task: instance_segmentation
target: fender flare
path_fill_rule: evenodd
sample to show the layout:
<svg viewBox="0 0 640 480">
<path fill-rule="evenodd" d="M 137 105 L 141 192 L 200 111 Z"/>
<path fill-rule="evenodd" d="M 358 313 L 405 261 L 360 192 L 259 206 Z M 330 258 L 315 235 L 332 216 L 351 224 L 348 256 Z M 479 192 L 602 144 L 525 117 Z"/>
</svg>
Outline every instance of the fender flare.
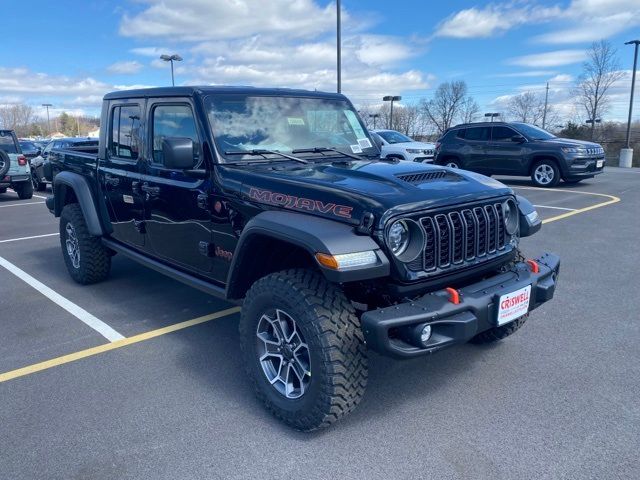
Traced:
<svg viewBox="0 0 640 480">
<path fill-rule="evenodd" d="M 244 266 L 251 263 L 251 240 L 257 236 L 266 236 L 301 248 L 309 254 L 327 280 L 338 283 L 362 280 L 387 276 L 390 271 L 389 261 L 377 243 L 369 236 L 356 234 L 353 226 L 323 218 L 299 213 L 282 211 L 264 211 L 252 218 L 246 225 L 242 232 L 234 252 L 227 279 L 227 298 L 236 298 L 242 276 L 249 274 L 251 269 Z M 378 258 L 377 264 L 369 266 L 357 267 L 338 271 L 327 268 L 316 262 L 315 254 L 319 252 L 334 255 L 366 251 L 374 250 Z"/>
<path fill-rule="evenodd" d="M 105 232 L 100 221 L 94 198 L 87 180 L 81 175 L 72 172 L 64 171 L 56 175 L 53 183 L 54 201 L 54 216 L 59 217 L 63 208 L 67 189 L 71 189 L 74 193 L 80 206 L 90 234 L 94 236 L 103 236 Z"/>
<path fill-rule="evenodd" d="M 524 197 L 516 194 L 516 199 L 519 211 L 519 223 L 520 237 L 525 237 L 533 235 L 541 229 L 542 221 L 539 215 L 536 215 L 534 220 L 532 221 L 526 216 L 532 213 L 537 211 L 536 210 L 532 203 Z"/>
</svg>

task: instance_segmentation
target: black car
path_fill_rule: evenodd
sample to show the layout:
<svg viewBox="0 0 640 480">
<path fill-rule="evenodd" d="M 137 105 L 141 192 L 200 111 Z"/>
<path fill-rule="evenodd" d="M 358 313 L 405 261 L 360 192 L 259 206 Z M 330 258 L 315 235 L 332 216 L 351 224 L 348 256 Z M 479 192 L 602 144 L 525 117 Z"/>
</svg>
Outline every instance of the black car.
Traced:
<svg viewBox="0 0 640 480">
<path fill-rule="evenodd" d="M 23 154 L 26 158 L 30 160 L 36 157 L 41 154 L 42 150 L 35 142 L 27 140 L 19 140 L 20 147 Z"/>
<path fill-rule="evenodd" d="M 602 173 L 605 162 L 604 150 L 599 144 L 578 140 L 559 138 L 536 126 L 518 122 L 494 122 L 462 124 L 448 130 L 436 143 L 436 164 L 475 171 L 487 175 L 499 175 L 530 176 L 534 184 L 541 187 L 555 187 L 561 179 L 568 183 L 575 183 Z"/>
<path fill-rule="evenodd" d="M 32 181 L 34 189 L 38 191 L 44 191 L 48 182 L 43 173 L 43 165 L 52 150 L 57 149 L 69 149 L 81 152 L 92 152 L 97 150 L 98 144 L 98 139 L 82 137 L 71 137 L 52 140 L 46 146 L 38 155 L 30 159 Z"/>
<path fill-rule="evenodd" d="M 113 254 L 123 255 L 208 293 L 241 304 L 239 355 L 260 399 L 278 417 L 298 429 L 309 430 L 327 426 L 355 408 L 364 393 L 367 380 L 367 348 L 398 358 L 424 356 L 463 342 L 487 343 L 500 340 L 519 330 L 532 310 L 553 298 L 560 259 L 551 253 L 527 261 L 519 251 L 520 238 L 538 232 L 542 222 L 531 204 L 500 182 L 470 172 L 383 158 L 352 104 L 341 94 L 297 90 L 238 87 L 173 87 L 114 92 L 104 97 L 99 147 L 92 153 L 53 148 L 45 165 L 46 178 L 53 179 L 53 195 L 46 199 L 47 206 L 60 220 L 60 243 L 70 277 L 82 284 L 96 283 L 108 277 Z"/>
</svg>

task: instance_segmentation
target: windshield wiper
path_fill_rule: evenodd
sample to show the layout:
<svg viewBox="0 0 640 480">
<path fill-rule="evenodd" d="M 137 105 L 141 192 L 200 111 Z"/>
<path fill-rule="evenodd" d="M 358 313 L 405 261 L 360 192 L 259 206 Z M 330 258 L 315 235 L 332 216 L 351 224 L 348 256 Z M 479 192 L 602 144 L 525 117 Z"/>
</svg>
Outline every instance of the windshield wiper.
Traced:
<svg viewBox="0 0 640 480">
<path fill-rule="evenodd" d="M 363 160 L 363 157 L 348 153 L 344 152 L 334 148 L 324 147 L 312 147 L 314 148 L 296 149 L 291 152 L 294 153 L 315 153 L 332 152 L 352 158 L 358 160 Z"/>
<path fill-rule="evenodd" d="M 307 160 L 280 152 L 279 151 L 264 149 L 252 149 L 254 150 L 242 151 L 224 151 L 225 155 L 259 155 L 265 157 L 266 160 L 263 162 L 249 162 L 252 163 L 267 163 L 275 161 L 273 160 L 266 159 L 266 155 L 269 154 L 277 155 L 287 159 L 306 164 L 309 163 Z M 248 162 L 232 162 L 235 164 L 250 163 Z M 232 164 L 229 162 L 225 164 Z"/>
</svg>

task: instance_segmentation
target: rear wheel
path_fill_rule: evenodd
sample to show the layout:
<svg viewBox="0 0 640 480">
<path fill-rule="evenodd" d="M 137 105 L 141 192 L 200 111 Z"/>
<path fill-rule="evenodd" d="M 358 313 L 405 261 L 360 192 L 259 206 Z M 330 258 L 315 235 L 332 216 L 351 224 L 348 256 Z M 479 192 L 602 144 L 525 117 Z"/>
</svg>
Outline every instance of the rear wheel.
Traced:
<svg viewBox="0 0 640 480">
<path fill-rule="evenodd" d="M 531 178 L 534 184 L 539 187 L 548 187 L 546 188 L 554 187 L 560 182 L 560 172 L 555 162 L 548 160 L 541 160 L 536 163 L 532 169 Z"/>
<path fill-rule="evenodd" d="M 447 158 L 443 160 L 442 164 L 447 167 L 452 168 L 458 169 L 461 168 L 461 164 L 459 160 L 455 158 Z"/>
<path fill-rule="evenodd" d="M 65 206 L 61 212 L 60 221 L 60 241 L 65 263 L 70 276 L 77 282 L 81 284 L 90 284 L 98 282 L 106 278 L 109 274 L 111 263 L 111 256 L 109 251 L 102 243 L 99 237 L 90 235 L 79 204 L 73 203 Z"/>
<path fill-rule="evenodd" d="M 18 195 L 20 199 L 31 199 L 33 196 L 33 184 L 29 181 L 22 181 L 24 182 L 17 183 L 13 185 L 13 188 Z"/>
<path fill-rule="evenodd" d="M 274 415 L 293 428 L 304 431 L 309 431 L 328 426 L 354 409 L 363 397 L 367 380 L 367 360 L 363 334 L 353 307 L 339 288 L 329 283 L 318 273 L 308 270 L 295 269 L 271 274 L 255 282 L 244 299 L 240 324 L 240 338 L 246 370 L 253 382 L 258 397 Z"/>
<path fill-rule="evenodd" d="M 10 166 L 10 158 L 8 154 L 3 150 L 0 150 L 0 177 L 4 177 L 9 170 Z"/>
<path fill-rule="evenodd" d="M 6 187 L 2 187 L 1 189 L 0 187 L 0 194 L 2 194 L 6 193 L 7 189 Z"/>
</svg>

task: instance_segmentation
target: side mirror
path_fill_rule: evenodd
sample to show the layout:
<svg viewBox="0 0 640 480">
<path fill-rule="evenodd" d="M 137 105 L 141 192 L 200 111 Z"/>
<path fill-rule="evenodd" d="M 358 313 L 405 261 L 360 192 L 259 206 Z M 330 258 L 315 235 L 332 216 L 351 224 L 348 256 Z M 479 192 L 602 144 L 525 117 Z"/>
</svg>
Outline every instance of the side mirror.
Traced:
<svg viewBox="0 0 640 480">
<path fill-rule="evenodd" d="M 194 146 L 193 142 L 190 138 L 176 137 L 164 138 L 162 142 L 163 164 L 166 168 L 179 170 L 192 169 L 195 163 L 194 152 Z"/>
<path fill-rule="evenodd" d="M 511 141 L 517 143 L 522 143 L 526 141 L 525 137 L 521 135 L 515 135 L 511 137 Z"/>
</svg>

